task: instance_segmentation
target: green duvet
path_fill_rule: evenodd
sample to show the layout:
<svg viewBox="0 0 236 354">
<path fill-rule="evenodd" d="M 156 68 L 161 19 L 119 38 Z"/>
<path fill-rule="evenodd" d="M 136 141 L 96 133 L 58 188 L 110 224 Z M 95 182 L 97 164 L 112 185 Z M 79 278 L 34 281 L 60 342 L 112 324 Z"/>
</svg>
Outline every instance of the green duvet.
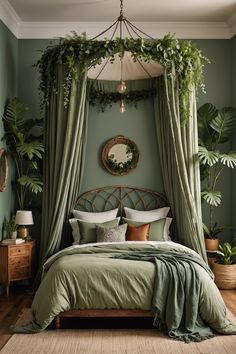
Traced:
<svg viewBox="0 0 236 354">
<path fill-rule="evenodd" d="M 173 313 L 174 309 L 168 309 L 168 299 L 166 291 L 170 285 L 170 278 L 165 279 L 165 267 L 157 268 L 156 263 L 147 259 L 125 259 L 136 253 L 147 254 L 156 250 L 163 255 L 167 254 L 170 259 L 173 251 L 173 259 L 177 259 L 176 254 L 186 258 L 199 257 L 196 253 L 188 248 L 171 242 L 126 242 L 124 243 L 109 243 L 75 246 L 70 247 L 53 256 L 45 263 L 43 278 L 32 305 L 33 321 L 27 326 L 16 328 L 17 332 L 33 333 L 44 330 L 59 313 L 72 309 L 142 309 L 146 310 L 154 309 L 154 302 L 159 304 L 164 309 Z M 211 277 L 210 273 L 197 262 L 192 262 L 197 274 L 191 285 L 197 289 L 198 313 L 203 321 L 219 333 L 236 334 L 236 327 L 232 325 L 226 316 L 226 309 L 220 294 Z M 185 298 L 184 285 L 180 290 L 179 284 L 176 289 L 177 293 L 173 295 L 176 303 L 175 308 L 179 311 L 179 304 Z M 162 295 L 156 299 L 157 287 Z M 184 281 L 180 271 L 180 285 Z M 172 287 L 176 281 L 172 278 Z M 174 278 L 176 272 L 172 270 Z"/>
</svg>

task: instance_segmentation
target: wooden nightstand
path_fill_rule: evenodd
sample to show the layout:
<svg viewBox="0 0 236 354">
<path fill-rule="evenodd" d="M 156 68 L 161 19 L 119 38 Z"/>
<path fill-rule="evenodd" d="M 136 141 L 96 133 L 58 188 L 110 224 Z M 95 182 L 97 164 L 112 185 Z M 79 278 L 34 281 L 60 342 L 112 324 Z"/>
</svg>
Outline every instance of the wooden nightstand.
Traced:
<svg viewBox="0 0 236 354">
<path fill-rule="evenodd" d="M 0 245 L 0 283 L 5 284 L 6 288 L 6 293 L 9 297 L 9 292 L 10 282 L 18 280 L 30 279 L 32 277 L 35 264 L 35 239 L 30 241 L 16 245 Z"/>
</svg>

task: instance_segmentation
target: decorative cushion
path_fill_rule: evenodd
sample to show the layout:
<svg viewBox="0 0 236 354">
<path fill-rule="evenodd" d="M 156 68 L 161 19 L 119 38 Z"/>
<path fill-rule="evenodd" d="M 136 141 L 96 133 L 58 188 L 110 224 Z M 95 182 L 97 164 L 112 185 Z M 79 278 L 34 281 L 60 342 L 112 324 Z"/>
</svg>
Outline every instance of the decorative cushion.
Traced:
<svg viewBox="0 0 236 354">
<path fill-rule="evenodd" d="M 94 222 L 92 223 L 80 220 L 77 220 L 78 226 L 79 224 L 80 236 L 80 242 L 81 244 L 90 243 L 95 243 L 97 238 L 96 235 L 96 224 L 99 224 L 96 222 Z M 119 223 L 120 218 L 116 218 L 116 219 L 102 223 L 99 223 L 100 225 L 104 227 L 117 227 Z"/>
<path fill-rule="evenodd" d="M 124 224 L 113 228 L 103 227 L 100 225 L 96 225 L 96 228 L 97 242 L 122 242 L 126 241 L 126 236 L 127 224 Z"/>
<path fill-rule="evenodd" d="M 157 220 L 150 223 L 149 222 L 150 227 L 149 234 L 149 240 L 152 241 L 167 241 L 169 236 L 165 235 L 165 232 L 166 218 L 162 218 L 164 219 Z M 131 226 L 136 226 L 134 227 L 145 225 L 146 223 L 138 221 L 131 220 L 126 218 L 122 218 L 124 222 Z"/>
<path fill-rule="evenodd" d="M 136 227 L 128 224 L 127 228 L 126 239 L 128 241 L 145 241 L 149 240 L 149 236 L 150 224 L 146 224 L 139 226 Z"/>
<path fill-rule="evenodd" d="M 142 222 L 146 222 L 147 223 L 155 221 L 166 217 L 170 209 L 170 207 L 165 207 L 157 209 L 146 211 L 142 211 L 124 207 L 125 214 L 126 218 L 134 220 L 138 220 Z"/>
<path fill-rule="evenodd" d="M 76 218 L 83 221 L 95 223 L 100 223 L 110 221 L 115 219 L 117 215 L 118 211 L 118 208 L 103 212 L 87 212 L 74 209 L 72 211 L 74 218 Z"/>
</svg>

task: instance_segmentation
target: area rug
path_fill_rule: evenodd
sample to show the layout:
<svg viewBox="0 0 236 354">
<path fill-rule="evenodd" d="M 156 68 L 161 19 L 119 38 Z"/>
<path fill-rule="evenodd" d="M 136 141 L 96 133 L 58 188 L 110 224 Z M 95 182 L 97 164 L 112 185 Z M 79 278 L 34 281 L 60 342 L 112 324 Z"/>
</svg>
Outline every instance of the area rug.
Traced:
<svg viewBox="0 0 236 354">
<path fill-rule="evenodd" d="M 211 339 L 198 343 L 193 343 L 187 344 L 178 341 L 172 340 L 153 328 L 153 329 L 89 329 L 74 329 L 47 330 L 38 334 L 14 334 L 1 351 L 1 354 L 82 354 L 184 354 L 236 354 L 236 335 L 226 336 L 218 335 Z M 27 323 L 31 314 L 30 309 L 24 309 L 21 314 L 17 323 L 17 325 Z M 236 320 L 235 316 L 231 315 L 232 319 Z"/>
</svg>

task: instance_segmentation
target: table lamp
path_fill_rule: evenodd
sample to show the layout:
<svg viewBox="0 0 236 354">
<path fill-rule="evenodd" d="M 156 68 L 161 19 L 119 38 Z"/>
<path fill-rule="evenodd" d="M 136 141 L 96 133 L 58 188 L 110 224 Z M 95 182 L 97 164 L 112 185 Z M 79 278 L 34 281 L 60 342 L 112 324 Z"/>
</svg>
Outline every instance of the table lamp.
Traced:
<svg viewBox="0 0 236 354">
<path fill-rule="evenodd" d="M 28 229 L 27 225 L 32 225 L 33 223 L 32 211 L 20 210 L 19 209 L 16 213 L 15 223 L 18 225 L 19 225 L 18 230 L 18 237 L 26 239 L 29 238 L 29 227 Z"/>
</svg>

